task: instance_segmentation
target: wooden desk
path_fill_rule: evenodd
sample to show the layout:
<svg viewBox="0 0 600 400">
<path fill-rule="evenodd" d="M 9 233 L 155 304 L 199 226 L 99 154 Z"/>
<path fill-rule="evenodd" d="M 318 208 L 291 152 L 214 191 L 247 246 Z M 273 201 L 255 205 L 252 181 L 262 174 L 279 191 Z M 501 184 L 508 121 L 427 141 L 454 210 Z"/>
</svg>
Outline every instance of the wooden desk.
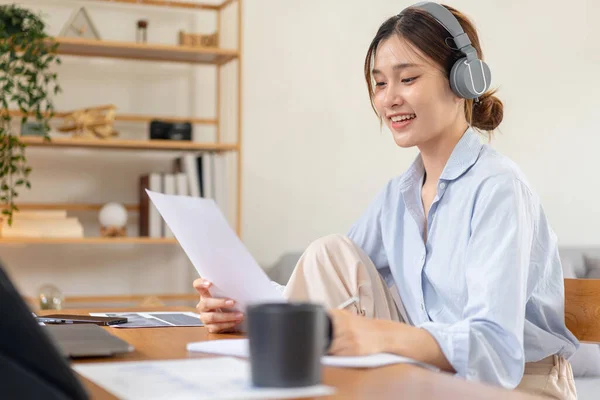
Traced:
<svg viewBox="0 0 600 400">
<path fill-rule="evenodd" d="M 334 396 L 315 398 L 318 399 L 396 399 L 400 398 L 411 399 L 462 399 L 515 400 L 540 399 L 540 398 L 512 391 L 489 387 L 476 383 L 468 382 L 444 373 L 435 373 L 409 364 L 400 364 L 381 368 L 361 370 L 324 367 L 323 383 L 337 388 Z M 239 338 L 241 335 L 225 334 L 210 334 L 204 327 L 121 329 L 105 327 L 110 332 L 135 346 L 135 352 L 108 359 L 88 359 L 74 362 L 78 363 L 91 363 L 95 362 L 179 359 L 207 357 L 215 356 L 186 351 L 186 343 L 191 342 L 229 338 Z M 93 399 L 116 399 L 113 395 L 81 376 L 81 378 Z M 192 311 L 187 308 L 170 307 L 158 309 L 127 309 L 110 311 Z M 90 310 L 64 310 L 65 313 L 76 314 L 87 314 Z M 41 316 L 52 312 L 40 312 Z"/>
</svg>

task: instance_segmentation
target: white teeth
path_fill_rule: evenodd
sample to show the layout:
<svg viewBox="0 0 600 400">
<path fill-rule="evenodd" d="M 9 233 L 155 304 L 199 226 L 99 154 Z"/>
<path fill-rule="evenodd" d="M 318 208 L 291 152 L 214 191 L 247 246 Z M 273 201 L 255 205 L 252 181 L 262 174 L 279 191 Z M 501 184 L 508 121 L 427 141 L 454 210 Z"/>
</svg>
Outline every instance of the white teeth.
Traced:
<svg viewBox="0 0 600 400">
<path fill-rule="evenodd" d="M 395 116 L 391 117 L 391 119 L 393 122 L 397 122 L 411 119 L 416 118 L 416 115 L 414 114 L 410 114 L 408 115 Z"/>
</svg>

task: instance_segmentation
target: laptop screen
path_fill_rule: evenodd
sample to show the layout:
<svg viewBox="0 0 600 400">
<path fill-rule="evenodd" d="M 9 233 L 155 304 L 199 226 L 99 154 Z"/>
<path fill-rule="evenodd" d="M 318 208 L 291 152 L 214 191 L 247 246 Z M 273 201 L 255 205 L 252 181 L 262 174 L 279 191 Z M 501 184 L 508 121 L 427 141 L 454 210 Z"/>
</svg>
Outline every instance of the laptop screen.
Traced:
<svg viewBox="0 0 600 400">
<path fill-rule="evenodd" d="M 0 385 L 3 398 L 35 399 L 89 399 L 88 395 L 65 359 L 60 354 L 50 339 L 38 324 L 28 307 L 12 283 L 0 262 Z"/>
</svg>

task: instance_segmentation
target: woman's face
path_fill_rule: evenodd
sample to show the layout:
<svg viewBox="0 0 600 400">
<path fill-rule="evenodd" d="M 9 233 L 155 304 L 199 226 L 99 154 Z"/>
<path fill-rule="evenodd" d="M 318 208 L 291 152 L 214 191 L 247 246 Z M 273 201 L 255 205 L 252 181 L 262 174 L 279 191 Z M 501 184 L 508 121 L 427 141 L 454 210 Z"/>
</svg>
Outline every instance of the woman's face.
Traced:
<svg viewBox="0 0 600 400">
<path fill-rule="evenodd" d="M 373 77 L 375 81 L 374 100 L 375 108 L 392 133 L 396 144 L 401 147 L 408 147 L 425 145 L 445 133 L 465 124 L 464 101 L 453 93 L 444 72 L 433 61 L 403 39 L 395 35 L 379 43 L 374 60 Z"/>
</svg>

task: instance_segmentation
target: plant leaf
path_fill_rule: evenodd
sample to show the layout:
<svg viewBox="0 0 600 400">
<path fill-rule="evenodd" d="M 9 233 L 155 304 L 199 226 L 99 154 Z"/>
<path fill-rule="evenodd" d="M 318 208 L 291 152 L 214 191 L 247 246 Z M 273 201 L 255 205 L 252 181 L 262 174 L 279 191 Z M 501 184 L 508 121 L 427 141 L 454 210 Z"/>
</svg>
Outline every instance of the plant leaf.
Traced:
<svg viewBox="0 0 600 400">
<path fill-rule="evenodd" d="M 52 97 L 58 94 L 61 90 L 54 67 L 62 62 L 56 52 L 58 44 L 45 33 L 46 25 L 41 14 L 37 14 L 26 8 L 16 4 L 10 5 L 0 5 L 0 201 L 6 205 L 3 214 L 9 216 L 9 223 L 12 223 L 12 211 L 19 210 L 13 201 L 20 195 L 19 190 L 24 186 L 30 190 L 31 185 L 27 178 L 31 171 L 31 167 L 27 163 L 24 150 L 26 145 L 19 140 L 18 132 L 14 132 L 13 119 L 24 125 L 32 115 L 42 125 L 45 140 L 50 140 L 47 134 L 50 129 L 49 122 L 54 115 Z M 15 116 L 10 113 L 11 107 L 20 109 L 21 115 Z"/>
</svg>

